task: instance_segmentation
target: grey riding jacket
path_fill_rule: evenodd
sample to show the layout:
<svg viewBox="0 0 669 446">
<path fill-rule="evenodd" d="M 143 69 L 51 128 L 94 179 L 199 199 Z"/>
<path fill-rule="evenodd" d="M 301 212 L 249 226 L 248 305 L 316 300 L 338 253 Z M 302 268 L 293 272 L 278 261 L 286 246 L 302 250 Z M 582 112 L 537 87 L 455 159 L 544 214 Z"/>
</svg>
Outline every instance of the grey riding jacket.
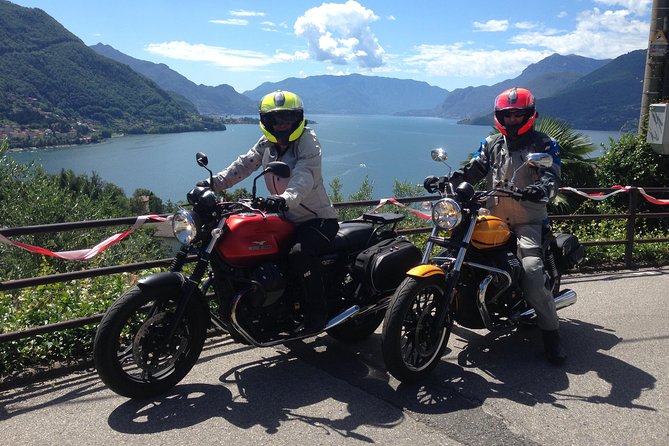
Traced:
<svg viewBox="0 0 669 446">
<path fill-rule="evenodd" d="M 520 189 L 535 184 L 543 189 L 545 194 L 550 200 L 557 194 L 560 184 L 561 169 L 560 148 L 556 140 L 543 133 L 532 130 L 514 141 L 509 141 L 501 134 L 491 135 L 481 142 L 480 146 L 469 163 L 463 170 L 465 181 L 475 184 L 485 176 L 488 188 L 501 188 L 513 186 Z M 538 224 L 547 222 L 547 208 L 546 203 L 518 200 L 505 197 L 495 197 L 486 204 L 492 214 L 503 219 L 512 226 L 523 224 Z M 540 168 L 523 165 L 529 153 L 549 153 L 553 158 L 553 165 L 549 168 Z"/>
<path fill-rule="evenodd" d="M 226 168 L 214 176 L 212 188 L 216 191 L 227 189 L 231 187 L 249 176 L 261 166 L 265 168 L 271 161 L 283 161 L 291 167 L 291 174 L 289 178 L 281 178 L 273 174 L 267 174 L 264 178 L 270 194 L 282 196 L 286 201 L 288 210 L 285 214 L 286 219 L 296 224 L 302 223 L 313 218 L 336 219 L 337 213 L 327 194 L 323 183 L 321 163 L 321 145 L 313 129 L 305 127 L 301 136 L 290 144 L 284 153 L 280 155 L 276 145 L 268 140 L 264 135 L 258 141 L 247 153 L 240 156 Z"/>
</svg>

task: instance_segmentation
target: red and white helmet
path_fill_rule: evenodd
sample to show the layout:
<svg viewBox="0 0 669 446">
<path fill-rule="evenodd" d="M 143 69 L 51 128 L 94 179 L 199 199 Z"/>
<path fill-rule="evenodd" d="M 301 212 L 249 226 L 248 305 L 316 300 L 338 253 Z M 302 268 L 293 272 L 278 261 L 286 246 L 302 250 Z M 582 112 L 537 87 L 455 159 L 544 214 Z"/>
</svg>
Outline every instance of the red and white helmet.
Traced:
<svg viewBox="0 0 669 446">
<path fill-rule="evenodd" d="M 519 136 L 527 132 L 533 128 L 537 114 L 535 108 L 535 99 L 533 94 L 526 88 L 515 87 L 504 91 L 496 97 L 494 107 L 494 122 L 496 126 L 503 135 L 513 137 Z M 522 121 L 519 125 L 507 126 L 504 125 L 504 114 L 510 111 L 519 111 L 524 113 L 524 117 Z"/>
</svg>

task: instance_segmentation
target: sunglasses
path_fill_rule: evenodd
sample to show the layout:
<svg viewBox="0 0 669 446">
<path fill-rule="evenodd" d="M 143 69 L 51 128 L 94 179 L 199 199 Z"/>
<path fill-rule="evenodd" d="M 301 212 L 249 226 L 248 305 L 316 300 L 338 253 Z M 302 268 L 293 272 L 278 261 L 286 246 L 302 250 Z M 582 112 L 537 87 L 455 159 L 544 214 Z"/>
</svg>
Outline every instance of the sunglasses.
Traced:
<svg viewBox="0 0 669 446">
<path fill-rule="evenodd" d="M 523 118 L 527 115 L 526 114 L 525 112 L 517 111 L 504 111 L 502 114 L 503 117 L 508 118 L 512 117 L 519 118 Z"/>
</svg>

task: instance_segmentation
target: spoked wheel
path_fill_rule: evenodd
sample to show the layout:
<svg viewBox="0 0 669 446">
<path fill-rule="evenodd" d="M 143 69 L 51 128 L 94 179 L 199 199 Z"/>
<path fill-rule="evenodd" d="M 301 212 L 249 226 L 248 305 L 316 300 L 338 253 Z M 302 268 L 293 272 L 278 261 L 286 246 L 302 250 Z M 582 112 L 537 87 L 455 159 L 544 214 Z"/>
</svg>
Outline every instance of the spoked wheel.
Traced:
<svg viewBox="0 0 669 446">
<path fill-rule="evenodd" d="M 132 398 L 143 398 L 158 395 L 170 389 L 185 377 L 198 359 L 204 344 L 208 322 L 208 313 L 201 296 L 193 295 L 183 317 L 177 326 L 173 337 L 168 341 L 168 334 L 172 327 L 180 290 L 176 288 L 172 291 L 143 290 L 137 287 L 133 287 L 117 300 L 107 311 L 98 328 L 94 343 L 94 359 L 96 368 L 103 382 L 112 390 L 120 395 Z"/>
<path fill-rule="evenodd" d="M 387 369 L 394 377 L 403 382 L 417 381 L 424 378 L 438 365 L 447 343 L 453 323 L 448 302 L 444 302 L 445 285 L 443 276 L 439 275 L 426 278 L 407 277 L 396 291 L 394 298 L 386 313 L 382 337 L 382 352 Z M 435 327 L 438 310 L 447 312 L 445 323 L 440 327 Z"/>
</svg>

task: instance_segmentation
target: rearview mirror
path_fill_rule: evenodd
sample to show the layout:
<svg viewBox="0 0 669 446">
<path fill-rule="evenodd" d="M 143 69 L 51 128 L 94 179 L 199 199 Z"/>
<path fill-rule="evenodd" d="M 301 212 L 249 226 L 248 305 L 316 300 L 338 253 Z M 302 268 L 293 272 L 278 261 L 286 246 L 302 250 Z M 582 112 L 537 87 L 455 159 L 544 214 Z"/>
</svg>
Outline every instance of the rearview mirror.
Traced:
<svg viewBox="0 0 669 446">
<path fill-rule="evenodd" d="M 537 167 L 550 168 L 553 164 L 553 158 L 550 154 L 546 153 L 531 153 L 527 155 L 527 162 L 530 166 Z"/>
<path fill-rule="evenodd" d="M 198 152 L 196 155 L 196 163 L 202 167 L 206 167 L 208 164 L 208 159 L 207 155 L 201 152 Z"/>
<path fill-rule="evenodd" d="M 265 173 L 272 173 L 282 178 L 286 178 L 290 177 L 291 168 L 286 163 L 279 161 L 273 161 L 268 164 L 264 172 Z"/>
<path fill-rule="evenodd" d="M 432 161 L 433 160 L 439 162 L 444 162 L 448 160 L 448 153 L 443 148 L 439 147 L 439 148 L 432 149 L 431 154 Z"/>
</svg>

